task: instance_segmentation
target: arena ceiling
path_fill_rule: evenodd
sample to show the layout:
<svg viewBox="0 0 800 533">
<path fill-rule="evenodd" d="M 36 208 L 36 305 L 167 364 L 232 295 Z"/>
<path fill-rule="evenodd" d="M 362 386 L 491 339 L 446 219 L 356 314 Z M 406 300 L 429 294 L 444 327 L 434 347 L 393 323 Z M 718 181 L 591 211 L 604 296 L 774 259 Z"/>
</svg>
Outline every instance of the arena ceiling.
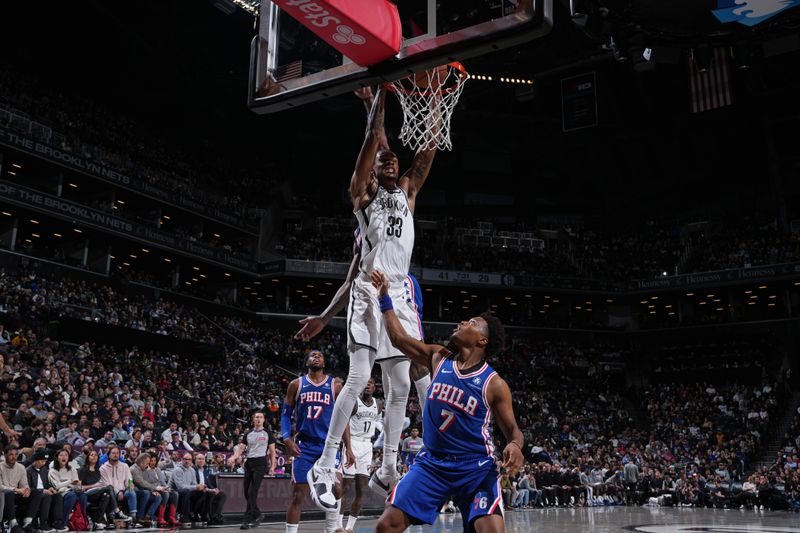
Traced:
<svg viewBox="0 0 800 533">
<path fill-rule="evenodd" d="M 622 208 L 647 212 L 669 204 L 687 202 L 686 190 L 692 191 L 692 202 L 701 206 L 715 201 L 733 183 L 745 198 L 763 192 L 764 180 L 753 180 L 766 166 L 768 148 L 761 140 L 769 138 L 780 159 L 779 168 L 786 176 L 800 174 L 797 144 L 786 141 L 799 126 L 800 52 L 792 49 L 792 39 L 799 39 L 797 8 L 756 29 L 716 23 L 710 11 L 717 0 L 671 2 L 669 10 L 656 0 L 616 0 L 575 3 L 588 16 L 575 25 L 563 1 L 556 0 L 556 26 L 549 37 L 525 46 L 475 60 L 468 67 L 475 73 L 531 78 L 537 83 L 526 92 L 511 84 L 470 81 L 453 122 L 455 153 L 439 156 L 436 178 L 441 188 L 512 192 L 541 211 L 605 214 Z M 270 159 L 270 169 L 332 191 L 348 176 L 363 133 L 364 115 L 359 103 L 348 95 L 285 113 L 259 117 L 246 110 L 245 97 L 250 40 L 255 32 L 252 15 L 222 0 L 203 2 L 180 0 L 129 3 L 94 0 L 78 4 L 52 4 L 45 15 L 40 4 L 25 2 L 3 4 L 3 49 L 13 51 L 2 59 L 55 93 L 79 94 L 147 122 L 154 135 L 184 146 L 215 146 L 220 157 Z M 734 70 L 734 106 L 694 116 L 689 110 L 687 57 L 697 46 L 737 46 L 746 42 L 749 70 Z M 599 127 L 566 134 L 561 131 L 560 79 L 587 71 L 597 72 Z M 662 58 L 652 71 L 635 72 L 632 58 L 642 46 L 654 49 Z M 765 42 L 785 42 L 778 54 L 767 56 Z M 400 121 L 395 108 L 388 119 L 395 126 Z"/>
</svg>

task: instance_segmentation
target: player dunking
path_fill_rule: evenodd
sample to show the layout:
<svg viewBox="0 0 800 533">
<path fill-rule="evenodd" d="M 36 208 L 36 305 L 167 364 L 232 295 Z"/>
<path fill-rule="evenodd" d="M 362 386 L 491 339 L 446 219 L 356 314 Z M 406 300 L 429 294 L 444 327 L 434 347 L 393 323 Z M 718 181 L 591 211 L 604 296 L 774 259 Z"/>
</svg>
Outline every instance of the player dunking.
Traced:
<svg viewBox="0 0 800 533">
<path fill-rule="evenodd" d="M 341 493 L 346 494 L 349 485 L 354 478 L 356 494 L 351 504 L 350 515 L 345 529 L 351 532 L 353 531 L 359 515 L 372 461 L 373 448 L 371 440 L 375 433 L 376 427 L 380 421 L 382 409 L 377 399 L 373 397 L 375 390 L 375 381 L 370 377 L 364 390 L 355 405 L 349 424 L 350 439 L 352 446 L 352 452 L 355 458 L 355 465 L 347 467 L 343 470 L 344 478 Z"/>
<path fill-rule="evenodd" d="M 494 354 L 504 343 L 503 326 L 496 317 L 486 314 L 461 322 L 454 331 L 448 345 L 453 351 L 443 346 L 427 344 L 408 335 L 394 310 L 389 281 L 382 272 L 374 270 L 371 277 L 380 295 L 380 306 L 391 342 L 411 359 L 432 369 L 433 379 L 428 393 L 423 420 L 425 445 L 407 475 L 397 484 L 387 501 L 388 505 L 378 522 L 376 531 L 380 533 L 400 533 L 413 524 L 434 523 L 442 506 L 451 495 L 461 511 L 465 533 L 504 533 L 502 496 L 491 436 L 491 420 L 496 420 L 508 443 L 503 452 L 503 467 L 513 475 L 522 464 L 524 439 L 514 417 L 511 392 L 508 386 L 486 362 L 485 358 Z"/>
<path fill-rule="evenodd" d="M 297 533 L 300 516 L 301 506 L 308 492 L 307 473 L 315 462 L 321 455 L 329 425 L 333 412 L 335 399 L 342 390 L 342 382 L 324 373 L 325 360 L 323 354 L 316 349 L 308 354 L 306 361 L 307 373 L 289 384 L 284 402 L 281 421 L 281 430 L 284 442 L 290 455 L 294 458 L 292 469 L 292 500 L 286 512 L 286 533 Z M 326 513 L 326 533 L 332 533 L 337 528 L 340 517 L 337 510 L 331 510 Z M 348 449 L 347 464 L 352 464 L 353 458 L 350 450 L 349 431 L 345 430 L 343 437 L 345 445 Z"/>
<path fill-rule="evenodd" d="M 400 177 L 397 156 L 389 150 L 379 150 L 384 124 L 385 89 L 379 88 L 369 115 L 367 131 L 350 184 L 350 193 L 363 241 L 359 271 L 350 288 L 350 301 L 348 307 L 348 346 L 350 365 L 346 384 L 337 398 L 322 457 L 309 472 L 309 483 L 313 500 L 323 510 L 338 509 L 340 489 L 335 468 L 335 457 L 357 397 L 366 385 L 375 361 L 381 361 L 384 381 L 387 385 L 384 430 L 386 437 L 382 466 L 370 479 L 370 487 L 387 492 L 397 479 L 397 449 L 410 386 L 408 357 L 391 345 L 381 319 L 375 289 L 371 283 L 369 273 L 376 268 L 382 270 L 388 278 L 389 290 L 398 303 L 399 320 L 409 335 L 417 339 L 422 337 L 421 326 L 413 302 L 412 289 L 407 279 L 414 240 L 413 214 L 417 194 L 427 178 L 436 150 L 417 151 L 410 169 Z"/>
</svg>

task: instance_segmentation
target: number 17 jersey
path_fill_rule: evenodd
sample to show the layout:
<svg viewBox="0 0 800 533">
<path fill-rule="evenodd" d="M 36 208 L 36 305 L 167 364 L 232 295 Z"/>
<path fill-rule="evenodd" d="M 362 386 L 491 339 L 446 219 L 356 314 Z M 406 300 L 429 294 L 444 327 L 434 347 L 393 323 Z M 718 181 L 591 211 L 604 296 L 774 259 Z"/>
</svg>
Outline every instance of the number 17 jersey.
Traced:
<svg viewBox="0 0 800 533">
<path fill-rule="evenodd" d="M 491 437 L 491 411 L 486 395 L 488 383 L 498 375 L 486 362 L 467 373 L 461 373 L 457 367 L 455 355 L 449 354 L 440 361 L 428 390 L 423 419 L 425 449 L 440 456 L 492 456 L 495 450 Z"/>
<path fill-rule="evenodd" d="M 368 278 L 373 270 L 377 269 L 383 272 L 390 282 L 402 282 L 408 275 L 415 237 L 413 217 L 405 191 L 399 187 L 391 191 L 379 185 L 375 195 L 365 207 L 354 212 L 358 221 L 362 239 L 359 269 L 362 276 Z"/>
</svg>

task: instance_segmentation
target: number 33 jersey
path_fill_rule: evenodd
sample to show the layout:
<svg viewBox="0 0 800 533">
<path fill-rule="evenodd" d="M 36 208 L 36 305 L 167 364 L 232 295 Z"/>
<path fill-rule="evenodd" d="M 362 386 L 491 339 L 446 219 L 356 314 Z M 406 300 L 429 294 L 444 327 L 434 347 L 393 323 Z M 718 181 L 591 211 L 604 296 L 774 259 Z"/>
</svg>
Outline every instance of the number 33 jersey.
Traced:
<svg viewBox="0 0 800 533">
<path fill-rule="evenodd" d="M 402 282 L 408 275 L 415 237 L 413 217 L 405 191 L 399 188 L 390 191 L 378 185 L 376 194 L 364 208 L 354 211 L 359 224 L 359 228 L 362 239 L 359 269 L 362 276 L 369 277 L 372 271 L 377 269 L 383 272 L 390 282 Z"/>
<path fill-rule="evenodd" d="M 460 373 L 456 363 L 456 356 L 442 351 L 445 356 L 435 370 L 431 385 L 428 390 L 423 419 L 425 449 L 441 456 L 459 455 L 463 456 L 484 455 L 491 456 L 494 452 L 494 446 L 491 439 L 491 410 L 486 397 L 487 388 L 491 380 L 498 374 L 485 362 L 466 373 Z"/>
</svg>

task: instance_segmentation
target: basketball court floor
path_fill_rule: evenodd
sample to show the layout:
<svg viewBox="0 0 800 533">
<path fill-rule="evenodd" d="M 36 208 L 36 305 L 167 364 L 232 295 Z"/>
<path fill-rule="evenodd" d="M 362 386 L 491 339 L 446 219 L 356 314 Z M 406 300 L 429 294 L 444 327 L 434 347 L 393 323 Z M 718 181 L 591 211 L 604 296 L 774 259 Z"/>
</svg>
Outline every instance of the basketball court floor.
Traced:
<svg viewBox="0 0 800 533">
<path fill-rule="evenodd" d="M 800 532 L 800 513 L 780 512 L 678 508 L 615 507 L 610 508 L 552 509 L 506 512 L 506 531 L 510 533 L 619 532 L 664 533 L 682 532 L 687 533 L 711 532 L 716 533 L 771 533 Z M 441 515 L 435 525 L 412 527 L 409 533 L 462 533 L 461 515 Z M 324 525 L 322 521 L 309 521 L 301 524 L 298 533 L 322 533 Z M 376 518 L 360 519 L 353 533 L 371 533 L 375 529 Z M 257 531 L 264 533 L 284 533 L 284 523 L 263 524 Z M 234 533 L 238 528 L 225 527 L 225 533 Z"/>
</svg>

